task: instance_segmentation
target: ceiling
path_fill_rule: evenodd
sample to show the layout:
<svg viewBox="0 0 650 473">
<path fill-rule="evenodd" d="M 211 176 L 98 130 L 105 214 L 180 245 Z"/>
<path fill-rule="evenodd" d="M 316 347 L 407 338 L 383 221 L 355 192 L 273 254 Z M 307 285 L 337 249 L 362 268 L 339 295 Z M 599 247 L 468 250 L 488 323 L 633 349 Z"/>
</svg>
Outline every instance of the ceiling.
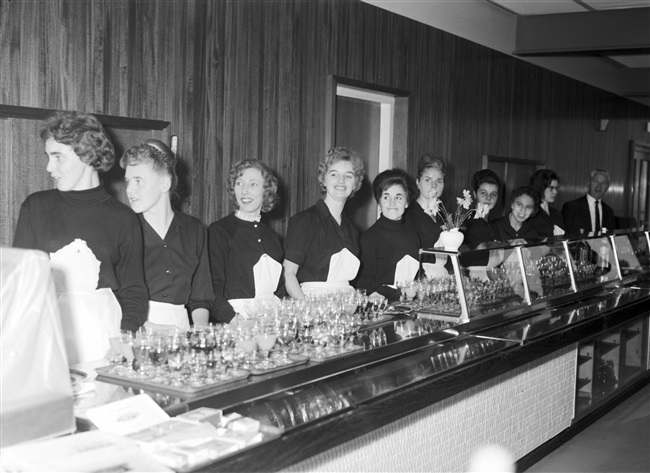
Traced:
<svg viewBox="0 0 650 473">
<path fill-rule="evenodd" d="M 650 106 L 650 0 L 361 0 L 365 2 L 434 27 L 610 92 Z"/>
</svg>

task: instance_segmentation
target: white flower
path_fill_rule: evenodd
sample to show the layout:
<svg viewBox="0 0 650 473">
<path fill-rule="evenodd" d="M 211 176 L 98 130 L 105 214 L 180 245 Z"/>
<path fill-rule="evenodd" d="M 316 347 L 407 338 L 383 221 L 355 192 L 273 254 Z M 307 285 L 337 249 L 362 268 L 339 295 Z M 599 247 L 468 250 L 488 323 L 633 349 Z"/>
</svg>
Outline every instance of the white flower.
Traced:
<svg viewBox="0 0 650 473">
<path fill-rule="evenodd" d="M 483 203 L 478 203 L 476 209 L 476 211 L 474 217 L 475 219 L 484 218 L 489 212 L 489 207 L 487 204 Z"/>
<path fill-rule="evenodd" d="M 432 216 L 437 216 L 439 210 L 440 200 L 434 197 L 434 198 L 429 201 L 426 209 L 424 209 L 426 213 Z"/>
<path fill-rule="evenodd" d="M 467 190 L 463 190 L 463 198 L 457 198 L 458 205 L 462 206 L 464 209 L 468 210 L 470 207 L 472 202 L 472 198 L 470 192 Z"/>
</svg>

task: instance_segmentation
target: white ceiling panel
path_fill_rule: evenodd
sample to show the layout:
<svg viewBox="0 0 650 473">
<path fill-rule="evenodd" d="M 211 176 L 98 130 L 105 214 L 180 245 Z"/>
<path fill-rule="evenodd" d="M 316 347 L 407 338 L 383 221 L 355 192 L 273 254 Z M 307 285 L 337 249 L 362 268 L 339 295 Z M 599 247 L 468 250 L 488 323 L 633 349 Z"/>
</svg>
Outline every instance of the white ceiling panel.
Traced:
<svg viewBox="0 0 650 473">
<path fill-rule="evenodd" d="M 491 2 L 519 15 L 534 15 L 547 14 L 564 13 L 588 11 L 588 9 L 573 0 L 490 0 Z"/>
<path fill-rule="evenodd" d="M 611 59 L 629 68 L 650 68 L 650 55 L 639 54 L 641 55 L 630 55 L 610 56 L 606 56 Z"/>
<path fill-rule="evenodd" d="M 615 9 L 626 8 L 635 8 L 650 7 L 650 0 L 582 0 L 582 2 L 595 10 Z M 544 0 L 544 4 L 548 2 Z M 550 3 L 555 3 L 551 1 Z"/>
</svg>

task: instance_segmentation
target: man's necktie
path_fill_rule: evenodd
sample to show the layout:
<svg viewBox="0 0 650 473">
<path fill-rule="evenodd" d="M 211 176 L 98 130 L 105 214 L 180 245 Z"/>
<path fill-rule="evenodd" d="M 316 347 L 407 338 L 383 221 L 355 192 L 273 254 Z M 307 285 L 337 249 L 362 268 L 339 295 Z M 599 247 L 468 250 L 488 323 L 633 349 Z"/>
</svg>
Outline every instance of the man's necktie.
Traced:
<svg viewBox="0 0 650 473">
<path fill-rule="evenodd" d="M 594 235 L 596 235 L 600 233 L 601 229 L 601 223 L 599 205 L 599 200 L 595 201 L 595 222 Z"/>
</svg>

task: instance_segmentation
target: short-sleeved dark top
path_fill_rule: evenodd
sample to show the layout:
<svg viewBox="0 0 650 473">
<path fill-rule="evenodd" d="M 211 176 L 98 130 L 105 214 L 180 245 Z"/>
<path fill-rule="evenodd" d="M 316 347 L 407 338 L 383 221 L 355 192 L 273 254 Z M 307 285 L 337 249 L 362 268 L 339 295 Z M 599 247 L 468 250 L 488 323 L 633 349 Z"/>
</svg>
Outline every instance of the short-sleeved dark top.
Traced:
<svg viewBox="0 0 650 473">
<path fill-rule="evenodd" d="M 165 238 L 161 238 L 141 214 L 139 216 L 144 238 L 144 260 L 145 278 L 149 292 L 150 300 L 160 302 L 186 306 L 191 311 L 198 308 L 211 309 L 214 297 L 208 259 L 206 228 L 201 221 L 191 216 L 175 213 Z"/>
<path fill-rule="evenodd" d="M 331 256 L 346 248 L 355 256 L 359 257 L 358 231 L 351 219 L 343 213 L 341 217 L 341 226 L 337 223 L 323 200 L 319 200 L 314 206 L 294 216 L 290 219 L 284 245 L 284 258 L 298 265 L 297 279 L 301 283 L 305 282 L 326 281 L 328 275 Z"/>
<path fill-rule="evenodd" d="M 255 298 L 255 282 L 253 267 L 265 253 L 281 264 L 283 260 L 283 252 L 280 238 L 276 232 L 262 222 L 250 222 L 239 219 L 233 213 L 209 225 L 209 256 L 215 300 L 210 316 L 220 322 L 228 322 L 236 315 L 233 307 L 228 303 L 228 299 Z"/>
<path fill-rule="evenodd" d="M 510 223 L 509 215 L 504 215 L 506 216 L 497 219 L 490 223 L 493 227 L 498 236 L 499 241 L 506 242 L 509 240 L 521 238 L 526 239 L 534 239 L 539 237 L 539 234 L 532 224 L 530 223 L 530 219 L 526 220 L 518 231 L 513 228 Z"/>
<path fill-rule="evenodd" d="M 436 222 L 433 217 L 426 213 L 419 203 L 416 200 L 408 209 L 404 215 L 405 223 L 413 228 L 419 237 L 421 248 L 427 249 L 432 248 L 438 240 L 441 232 L 442 231 L 441 226 L 443 223 L 439 217 Z"/>
</svg>

